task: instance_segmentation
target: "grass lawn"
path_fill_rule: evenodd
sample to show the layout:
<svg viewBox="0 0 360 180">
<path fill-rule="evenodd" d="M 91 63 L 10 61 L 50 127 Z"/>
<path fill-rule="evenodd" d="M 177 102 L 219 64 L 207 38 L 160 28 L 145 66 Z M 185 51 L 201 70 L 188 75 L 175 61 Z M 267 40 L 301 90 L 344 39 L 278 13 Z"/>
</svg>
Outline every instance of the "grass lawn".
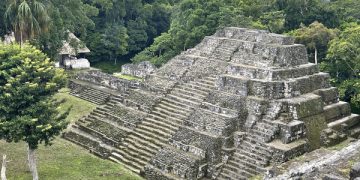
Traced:
<svg viewBox="0 0 360 180">
<path fill-rule="evenodd" d="M 113 61 L 98 61 L 100 62 L 95 62 L 91 63 L 91 67 L 98 68 L 96 69 L 101 69 L 103 72 L 111 74 L 118 72 L 121 72 L 121 66 L 127 63 L 131 63 L 132 62 L 128 62 L 118 61 L 116 65 L 115 65 Z"/>
<path fill-rule="evenodd" d="M 47 180 L 81 180 L 132 180 L 143 179 L 120 165 L 107 160 L 104 160 L 91 154 L 86 150 L 59 137 L 58 137 L 52 146 L 44 147 L 42 144 L 37 151 L 39 178 Z M 9 180 L 28 180 L 32 179 L 30 172 L 28 170 L 27 162 L 26 143 L 7 143 L 3 141 L 0 141 L 0 155 L 5 154 L 7 155 L 10 161 L 7 165 L 7 176 Z M 67 99 L 66 103 L 62 107 L 62 109 L 66 109 L 71 106 L 73 107 L 68 118 L 72 122 L 85 115 L 95 108 L 95 105 L 68 95 L 68 90 L 65 89 L 55 96 L 59 99 Z"/>
</svg>

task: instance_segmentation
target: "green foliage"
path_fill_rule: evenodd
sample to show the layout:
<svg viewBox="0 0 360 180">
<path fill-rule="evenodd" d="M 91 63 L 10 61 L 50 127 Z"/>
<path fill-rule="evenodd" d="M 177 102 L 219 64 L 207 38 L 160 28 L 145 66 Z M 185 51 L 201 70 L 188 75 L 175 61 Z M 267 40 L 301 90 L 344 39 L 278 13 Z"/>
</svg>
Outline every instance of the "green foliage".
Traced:
<svg viewBox="0 0 360 180">
<path fill-rule="evenodd" d="M 360 67 L 360 36 L 359 38 L 360 30 L 360 25 L 353 23 L 351 24 L 347 24 L 342 32 L 338 38 L 336 38 L 329 43 L 329 48 L 328 53 L 325 60 L 321 65 L 323 70 L 329 72 L 334 79 L 333 80 L 334 84 L 338 86 L 340 93 L 341 99 L 351 103 L 352 107 L 359 112 L 360 106 L 360 95 L 359 97 L 360 89 L 359 71 Z"/>
<path fill-rule="evenodd" d="M 36 0 L 15 0 L 9 1 L 4 15 L 6 22 L 12 29 L 15 32 L 17 41 L 22 43 L 27 40 L 32 38 L 36 35 L 41 33 L 42 31 L 46 31 L 48 25 L 49 19 L 46 9 L 45 5 L 41 2 Z"/>
<path fill-rule="evenodd" d="M 44 142 L 48 146 L 51 142 L 67 125 L 66 119 L 67 113 L 59 114 L 57 107 L 61 104 L 52 100 L 52 96 L 61 88 L 65 86 L 66 81 L 66 77 L 63 71 L 55 68 L 52 61 L 47 58 L 45 54 L 31 46 L 26 44 L 21 49 L 19 45 L 0 45 L 0 134 L 0 139 L 4 139 L 8 142 L 26 141 L 31 149 L 36 149 L 40 143 Z"/>
<path fill-rule="evenodd" d="M 305 26 L 301 26 L 301 28 L 295 30 L 289 33 L 291 35 L 295 37 L 295 39 L 296 43 L 303 44 L 306 46 L 310 56 L 310 57 L 313 63 L 315 58 L 315 55 L 318 51 L 318 56 L 320 60 L 321 61 L 326 56 L 328 43 L 337 36 L 338 31 L 334 29 L 330 29 L 326 27 L 321 23 L 315 21 L 307 27 Z"/>
<path fill-rule="evenodd" d="M 159 66 L 164 63 L 177 54 L 184 50 L 192 47 L 201 41 L 204 37 L 204 36 L 213 34 L 219 27 L 228 26 L 236 26 L 251 27 L 253 23 L 252 18 L 245 16 L 243 6 L 239 6 L 244 2 L 240 0 L 234 1 L 204 0 L 183 0 L 174 8 L 171 25 L 169 31 L 156 38 L 155 39 L 153 44 L 135 56 L 132 60 L 134 62 L 138 62 L 146 60 L 150 60 L 154 64 Z M 247 13 L 252 14 L 252 11 Z"/>
<path fill-rule="evenodd" d="M 331 7 L 331 3 L 326 1 L 320 0 L 276 0 L 276 5 L 278 9 L 284 12 L 285 16 L 285 30 L 292 30 L 300 27 L 301 23 L 302 24 L 308 25 L 315 21 L 317 21 L 323 24 L 327 27 L 333 28 L 339 25 L 339 20 L 335 11 Z"/>
<path fill-rule="evenodd" d="M 92 18 L 96 25 L 94 30 L 90 31 L 85 40 L 92 52 L 89 57 L 92 62 L 101 61 L 114 61 L 115 66 L 117 59 L 121 60 L 125 59 L 125 61 L 152 43 L 155 37 L 168 30 L 170 23 L 170 12 L 173 2 L 165 0 L 146 1 L 136 0 L 116 0 L 112 1 L 104 0 L 91 0 L 89 3 L 99 8 L 99 16 Z M 117 29 L 121 29 L 121 33 L 118 33 Z M 117 36 L 113 38 L 107 38 L 107 37 Z"/>
</svg>

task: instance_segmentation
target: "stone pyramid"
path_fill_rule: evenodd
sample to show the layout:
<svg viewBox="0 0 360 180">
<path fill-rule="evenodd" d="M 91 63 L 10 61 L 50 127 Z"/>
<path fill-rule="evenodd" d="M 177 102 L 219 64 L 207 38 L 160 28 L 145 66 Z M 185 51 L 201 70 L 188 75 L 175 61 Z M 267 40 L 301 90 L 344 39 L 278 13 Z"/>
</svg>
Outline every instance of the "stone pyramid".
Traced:
<svg viewBox="0 0 360 180">
<path fill-rule="evenodd" d="M 282 162 L 322 146 L 334 145 L 350 136 L 357 137 L 360 133 L 359 116 L 351 113 L 349 104 L 339 101 L 337 89 L 330 85 L 328 73 L 319 72 L 318 66 L 308 62 L 306 48 L 302 45 L 294 44 L 294 38 L 258 30 L 229 27 L 217 31 L 214 35 L 206 37 L 199 45 L 180 54 L 156 71 L 146 77 L 144 81 L 130 81 L 116 78 L 98 71 L 89 71 L 78 75 L 70 84 L 73 95 L 98 104 L 98 108 L 89 115 L 80 119 L 63 137 L 71 141 L 91 150 L 93 153 L 121 164 L 149 179 L 245 179 L 268 172 L 268 165 Z"/>
</svg>

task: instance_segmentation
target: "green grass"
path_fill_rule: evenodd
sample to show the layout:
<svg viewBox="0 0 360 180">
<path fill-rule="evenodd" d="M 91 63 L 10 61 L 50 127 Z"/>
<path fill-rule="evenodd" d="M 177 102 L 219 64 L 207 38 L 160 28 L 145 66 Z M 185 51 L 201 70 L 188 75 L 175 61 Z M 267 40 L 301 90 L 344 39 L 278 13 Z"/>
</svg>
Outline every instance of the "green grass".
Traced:
<svg viewBox="0 0 360 180">
<path fill-rule="evenodd" d="M 114 76 L 122 79 L 130 80 L 131 82 L 131 80 L 142 81 L 143 79 L 138 77 L 127 75 L 120 74 L 114 73 Z"/>
<path fill-rule="evenodd" d="M 120 165 L 112 162 L 108 160 L 104 160 L 91 154 L 86 150 L 59 137 L 58 137 L 52 146 L 44 147 L 42 144 L 37 151 L 38 169 L 40 179 L 51 180 L 133 180 L 143 179 Z M 7 165 L 7 176 L 9 180 L 28 180 L 32 179 L 27 164 L 26 144 L 22 142 L 20 143 L 7 143 L 3 141 L 0 141 L 0 155 L 6 154 L 10 161 Z M 67 101 L 62 105 L 61 109 L 64 110 L 72 106 L 73 107 L 67 119 L 72 122 L 92 111 L 95 107 L 95 105 L 79 99 L 72 96 L 68 95 L 68 89 L 64 89 L 54 97 L 58 99 L 64 99 Z"/>
<path fill-rule="evenodd" d="M 121 61 L 119 62 L 115 65 L 113 61 L 101 61 L 97 62 L 91 63 L 91 67 L 93 67 L 101 70 L 106 73 L 112 74 L 117 72 L 121 72 L 121 66 L 127 63 L 130 63 L 128 62 L 123 62 Z"/>
<path fill-rule="evenodd" d="M 55 95 L 55 98 L 59 100 L 65 100 L 65 103 L 62 104 L 60 108 L 60 111 L 64 111 L 71 107 L 73 107 L 72 108 L 68 117 L 67 118 L 68 121 L 73 122 L 86 115 L 96 108 L 96 105 L 83 100 L 70 95 L 69 94 L 70 89 L 65 88 L 61 90 L 60 91 L 59 93 Z"/>
</svg>

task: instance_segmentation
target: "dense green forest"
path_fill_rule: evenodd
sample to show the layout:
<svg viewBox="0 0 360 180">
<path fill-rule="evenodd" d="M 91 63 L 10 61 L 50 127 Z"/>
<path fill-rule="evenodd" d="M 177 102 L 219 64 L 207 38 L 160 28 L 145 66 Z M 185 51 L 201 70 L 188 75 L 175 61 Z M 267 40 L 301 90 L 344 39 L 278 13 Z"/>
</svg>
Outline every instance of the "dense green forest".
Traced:
<svg viewBox="0 0 360 180">
<path fill-rule="evenodd" d="M 360 109 L 360 83 L 359 79 L 360 49 L 360 0 L 354 0 L 216 0 L 5 0 L 0 2 L 0 36 L 14 30 L 18 38 L 22 34 L 23 40 L 28 40 L 51 57 L 55 57 L 59 48 L 66 37 L 66 30 L 73 32 L 84 41 L 92 52 L 88 57 L 92 63 L 104 63 L 111 67 L 118 67 L 122 63 L 131 61 L 135 62 L 148 61 L 160 66 L 182 51 L 192 47 L 201 41 L 204 36 L 213 34 L 217 29 L 226 26 L 234 26 L 264 29 L 277 33 L 282 33 L 295 36 L 298 43 L 307 45 L 310 61 L 320 63 L 322 70 L 330 73 L 333 78 L 332 82 L 340 89 L 341 98 L 351 103 L 355 109 Z"/>
</svg>

